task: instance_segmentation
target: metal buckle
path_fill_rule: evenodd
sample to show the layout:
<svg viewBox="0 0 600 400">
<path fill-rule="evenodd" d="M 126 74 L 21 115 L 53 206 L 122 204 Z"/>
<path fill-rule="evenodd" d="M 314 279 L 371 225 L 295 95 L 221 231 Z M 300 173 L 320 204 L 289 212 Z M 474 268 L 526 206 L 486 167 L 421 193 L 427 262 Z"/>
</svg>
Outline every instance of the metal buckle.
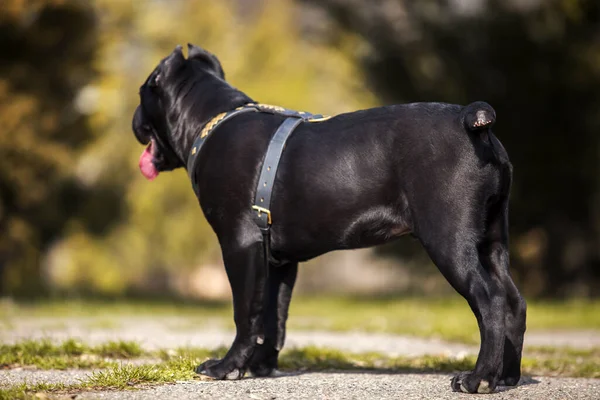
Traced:
<svg viewBox="0 0 600 400">
<path fill-rule="evenodd" d="M 255 205 L 251 207 L 253 209 L 257 211 L 258 211 L 258 216 L 261 217 L 261 213 L 265 213 L 267 216 L 267 221 L 270 226 L 272 224 L 271 213 L 268 209 Z"/>
</svg>

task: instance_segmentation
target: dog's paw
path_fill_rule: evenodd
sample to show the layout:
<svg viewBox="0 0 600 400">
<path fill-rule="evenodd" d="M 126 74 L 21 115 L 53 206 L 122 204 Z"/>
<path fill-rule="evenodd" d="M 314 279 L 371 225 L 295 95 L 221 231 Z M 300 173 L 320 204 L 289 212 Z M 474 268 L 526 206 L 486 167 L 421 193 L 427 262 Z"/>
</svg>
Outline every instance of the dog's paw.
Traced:
<svg viewBox="0 0 600 400">
<path fill-rule="evenodd" d="M 257 365 L 251 365 L 249 369 L 250 369 L 250 371 L 254 377 L 267 377 L 271 376 L 274 371 L 276 371 L 276 368 L 270 365 L 259 364 Z"/>
<path fill-rule="evenodd" d="M 508 377 L 501 378 L 499 382 L 498 381 L 498 385 L 503 386 L 517 386 L 520 381 L 520 375 L 512 377 Z"/>
<path fill-rule="evenodd" d="M 451 382 L 452 390 L 456 392 L 473 393 L 478 393 L 483 394 L 492 393 L 494 390 L 496 385 L 488 380 L 478 378 L 470 372 L 463 372 L 455 376 L 454 376 Z"/>
<path fill-rule="evenodd" d="M 249 364 L 249 369 L 253 376 L 258 377 L 265 377 L 272 376 L 273 372 L 276 371 L 278 365 L 277 361 L 279 352 L 272 347 L 264 345 L 266 346 L 260 346 L 255 352 Z"/>
<path fill-rule="evenodd" d="M 227 363 L 222 360 L 210 359 L 198 366 L 195 371 L 198 374 L 206 376 L 214 379 L 221 380 L 237 380 L 243 378 L 245 374 L 245 370 L 235 367 L 228 366 Z"/>
<path fill-rule="evenodd" d="M 248 373 L 250 377 L 257 378 L 277 378 L 286 376 L 290 376 L 290 372 L 284 372 L 277 369 L 269 369 L 267 370 L 258 371 L 256 370 L 249 370 Z"/>
</svg>

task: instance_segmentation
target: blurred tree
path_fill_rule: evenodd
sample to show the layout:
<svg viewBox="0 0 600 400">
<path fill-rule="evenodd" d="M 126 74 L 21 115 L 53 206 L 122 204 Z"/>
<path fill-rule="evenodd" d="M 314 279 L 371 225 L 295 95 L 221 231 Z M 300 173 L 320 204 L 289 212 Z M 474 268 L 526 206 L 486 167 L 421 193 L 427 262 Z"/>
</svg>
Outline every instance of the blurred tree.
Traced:
<svg viewBox="0 0 600 400">
<path fill-rule="evenodd" d="M 56 243 L 47 259 L 52 281 L 62 289 L 76 292 L 88 290 L 115 295 L 135 291 L 160 293 L 189 292 L 190 278 L 196 268 L 204 264 L 220 262 L 220 250 L 215 237 L 203 216 L 184 170 L 162 175 L 151 183 L 142 178 L 136 163 L 143 149 L 134 138 L 130 127 L 134 109 L 139 103 L 138 88 L 162 58 L 169 54 L 177 44 L 195 43 L 215 53 L 223 64 L 228 81 L 258 101 L 311 111 L 334 113 L 374 105 L 375 99 L 364 87 L 357 67 L 341 51 L 321 45 L 317 46 L 302 40 L 302 10 L 291 0 L 263 2 L 259 0 L 182 0 L 146 2 L 95 0 L 95 5 L 100 23 L 99 49 L 95 66 L 100 76 L 85 90 L 92 102 L 91 127 L 99 135 L 77 163 L 76 177 L 87 186 L 109 186 L 114 184 L 124 188 L 122 219 L 102 236 L 90 234 L 89 229 L 80 223 L 71 224 L 64 239 Z M 96 208 L 98 218 L 108 218 L 110 211 Z M 343 40 L 346 46 L 354 39 L 349 36 Z"/>
<path fill-rule="evenodd" d="M 494 130 L 507 149 L 515 168 L 511 208 L 511 217 L 513 266 L 529 294 L 549 296 L 600 294 L 600 134 L 600 2 L 594 0 L 507 1 L 493 0 L 428 0 L 416 2 L 405 0 L 303 0 L 325 10 L 339 26 L 362 37 L 367 51 L 355 52 L 356 59 L 364 69 L 372 86 L 385 102 L 444 101 L 465 104 L 475 100 L 485 100 L 492 104 L 499 116 Z M 337 47 L 339 30 L 330 29 L 327 41 Z"/>
<path fill-rule="evenodd" d="M 78 107 L 77 101 L 80 90 L 95 75 L 91 65 L 96 45 L 96 26 L 94 12 L 86 2 L 49 0 L 26 1 L 18 0 L 3 0 L 0 9 L 0 117 L 2 128 L 0 132 L 0 293 L 39 294 L 41 286 L 40 257 L 44 247 L 58 236 L 70 217 L 78 212 L 78 207 L 86 192 L 73 181 L 71 172 L 77 153 L 92 136 L 85 116 Z"/>
</svg>

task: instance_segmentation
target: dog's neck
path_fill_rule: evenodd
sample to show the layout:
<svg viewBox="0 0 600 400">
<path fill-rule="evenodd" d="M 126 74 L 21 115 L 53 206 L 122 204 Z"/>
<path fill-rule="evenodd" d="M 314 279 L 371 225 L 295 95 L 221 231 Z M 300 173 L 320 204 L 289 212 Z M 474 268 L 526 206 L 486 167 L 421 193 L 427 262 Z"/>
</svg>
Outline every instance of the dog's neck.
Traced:
<svg viewBox="0 0 600 400">
<path fill-rule="evenodd" d="M 173 123 L 169 123 L 173 142 L 173 148 L 175 152 L 185 165 L 190 154 L 191 148 L 196 138 L 200 133 L 205 124 L 218 114 L 232 110 L 245 104 L 253 102 L 253 100 L 242 92 L 236 89 L 223 80 L 214 78 L 216 79 L 207 79 L 196 83 L 196 85 L 201 85 L 201 90 L 190 91 L 190 96 L 195 96 L 190 99 L 192 105 L 186 109 L 182 109 L 172 115 L 170 119 Z"/>
</svg>

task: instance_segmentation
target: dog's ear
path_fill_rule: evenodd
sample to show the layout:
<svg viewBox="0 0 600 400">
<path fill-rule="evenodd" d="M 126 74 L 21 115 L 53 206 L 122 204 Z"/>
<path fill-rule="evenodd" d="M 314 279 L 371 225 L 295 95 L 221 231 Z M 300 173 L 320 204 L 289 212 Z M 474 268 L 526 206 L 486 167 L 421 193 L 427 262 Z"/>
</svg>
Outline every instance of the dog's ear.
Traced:
<svg viewBox="0 0 600 400">
<path fill-rule="evenodd" d="M 165 75 L 169 75 L 170 72 L 176 69 L 184 63 L 185 61 L 182 50 L 182 46 L 178 45 L 169 56 L 164 59 L 164 69 Z M 159 82 L 162 74 L 156 77 L 157 84 Z"/>
<path fill-rule="evenodd" d="M 203 49 L 198 46 L 188 43 L 188 59 L 194 59 L 202 61 L 209 65 L 209 66 L 214 73 L 221 78 L 225 80 L 225 75 L 222 67 L 217 57 L 211 53 Z"/>
</svg>

